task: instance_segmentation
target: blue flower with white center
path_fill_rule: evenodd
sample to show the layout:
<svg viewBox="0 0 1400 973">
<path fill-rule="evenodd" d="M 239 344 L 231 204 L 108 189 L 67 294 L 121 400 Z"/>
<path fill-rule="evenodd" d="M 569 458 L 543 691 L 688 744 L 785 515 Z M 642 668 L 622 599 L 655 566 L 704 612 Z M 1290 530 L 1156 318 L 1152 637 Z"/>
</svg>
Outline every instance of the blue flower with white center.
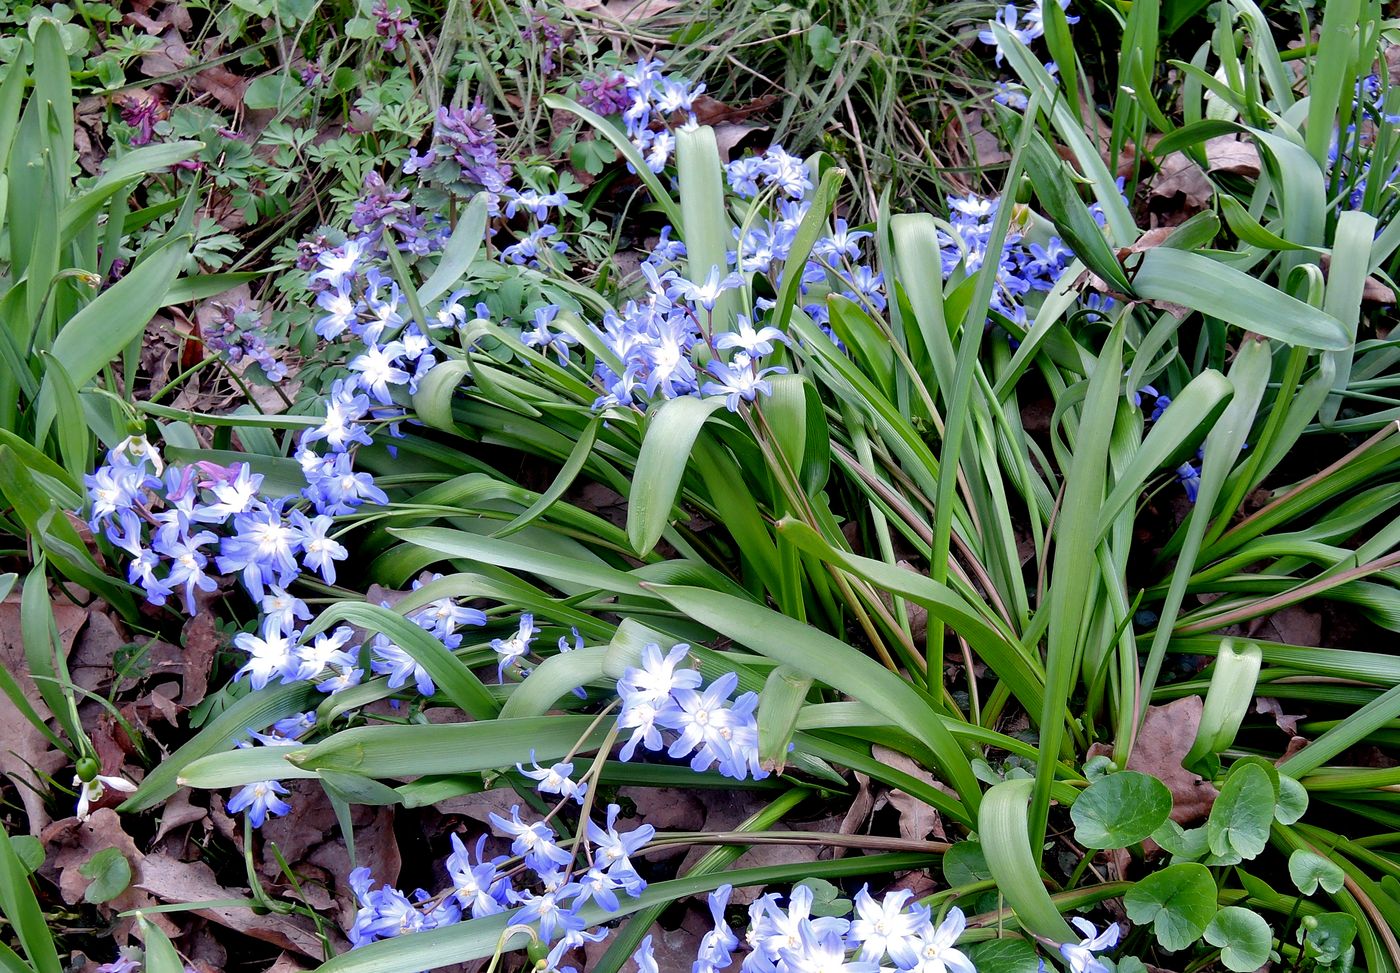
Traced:
<svg viewBox="0 0 1400 973">
<path fill-rule="evenodd" d="M 328 662 L 329 675 L 315 686 L 316 691 L 332 695 L 359 684 L 363 678 L 364 672 L 358 665 L 357 657 L 345 651 Z"/>
<path fill-rule="evenodd" d="M 541 225 L 520 239 L 514 244 L 503 249 L 500 256 L 502 261 L 522 266 L 527 265 L 534 266 L 540 253 L 549 250 L 561 252 L 567 251 L 567 246 L 561 240 L 551 244 L 547 242 L 559 232 L 555 225 L 547 223 Z"/>
<path fill-rule="evenodd" d="M 615 912 L 621 907 L 615 890 L 621 887 L 620 883 L 611 876 L 594 866 L 588 870 L 578 883 L 579 889 L 576 903 L 580 906 L 591 900 L 596 901 L 599 906 L 609 912 Z"/>
<path fill-rule="evenodd" d="M 284 815 L 292 809 L 291 805 L 281 799 L 280 795 L 286 795 L 290 792 L 277 780 L 263 780 L 245 785 L 227 802 L 227 811 L 231 814 L 245 811 L 249 821 L 254 828 L 260 828 L 269 814 L 276 816 Z"/>
<path fill-rule="evenodd" d="M 519 664 L 529 651 L 532 639 L 540 631 L 534 624 L 533 613 L 523 613 L 520 618 L 516 632 L 504 639 L 492 639 L 490 646 L 499 656 L 498 679 L 503 679 L 505 669 L 510 666 Z"/>
<path fill-rule="evenodd" d="M 373 656 L 370 666 L 375 673 L 388 676 L 387 684 L 390 689 L 400 689 L 411 677 L 419 694 L 429 698 L 435 691 L 435 686 L 429 673 L 411 654 L 382 634 L 377 634 L 371 645 Z"/>
<path fill-rule="evenodd" d="M 287 680 L 294 678 L 297 666 L 294 650 L 295 637 L 280 633 L 266 632 L 261 636 L 250 633 L 240 633 L 234 636 L 233 645 L 249 654 L 249 659 L 235 674 L 235 681 L 247 673 L 253 689 L 262 689 L 272 678 L 277 677 Z"/>
<path fill-rule="evenodd" d="M 726 969 L 732 962 L 732 951 L 739 946 L 739 940 L 724 918 L 724 912 L 732 892 L 732 886 L 727 884 L 721 886 L 708 896 L 708 904 L 714 925 L 702 938 L 699 945 L 694 969 L 708 971 Z"/>
<path fill-rule="evenodd" d="M 327 670 L 340 666 L 354 667 L 357 661 L 351 651 L 356 647 L 346 648 L 355 633 L 350 627 L 342 625 L 330 632 L 317 634 L 309 644 L 302 642 L 294 647 L 295 666 L 291 679 L 314 679 Z"/>
<path fill-rule="evenodd" d="M 669 132 L 652 133 L 648 131 L 646 135 L 651 136 L 646 141 L 645 161 L 649 170 L 656 174 L 661 173 L 670 160 L 675 148 L 675 137 Z"/>
<path fill-rule="evenodd" d="M 323 439 L 334 452 L 343 452 L 356 443 L 368 445 L 373 441 L 361 424 L 371 407 L 368 397 L 360 391 L 353 380 L 336 379 L 326 400 L 326 418 L 321 425 L 307 430 L 300 436 L 300 444 L 304 446 Z"/>
<path fill-rule="evenodd" d="M 159 606 L 164 605 L 173 590 L 165 581 L 156 577 L 153 571 L 163 563 L 154 551 L 138 547 L 135 556 L 128 566 L 128 582 L 141 585 L 148 603 Z"/>
<path fill-rule="evenodd" d="M 317 320 L 314 326 L 315 333 L 327 341 L 333 341 L 355 325 L 364 306 L 352 296 L 352 282 L 347 278 L 332 287 L 317 294 L 317 305 L 327 313 Z"/>
<path fill-rule="evenodd" d="M 745 199 L 755 197 L 760 189 L 758 181 L 765 173 L 765 165 L 761 156 L 747 156 L 726 164 L 726 175 L 729 187 L 737 195 Z"/>
<path fill-rule="evenodd" d="M 561 363 L 567 363 L 569 355 L 569 347 L 577 343 L 577 339 L 565 331 L 551 331 L 549 326 L 555 319 L 559 310 L 558 305 L 550 304 L 535 310 L 533 319 L 534 328 L 522 332 L 521 339 L 524 344 L 542 351 L 553 350 Z"/>
<path fill-rule="evenodd" d="M 389 503 L 387 495 L 375 485 L 372 475 L 366 472 L 356 472 L 353 468 L 353 459 L 349 453 L 339 453 L 326 457 L 319 457 L 309 450 L 302 450 L 297 455 L 308 483 L 303 493 L 315 506 L 318 513 L 333 515 L 350 513 L 366 502 L 381 505 Z"/>
<path fill-rule="evenodd" d="M 787 336 L 777 328 L 765 326 L 755 330 L 748 315 L 740 314 L 737 318 L 737 326 L 736 330 L 721 334 L 716 338 L 715 345 L 718 349 L 740 349 L 755 358 L 768 355 L 773 352 L 776 342 L 786 344 L 788 340 Z"/>
<path fill-rule="evenodd" d="M 191 535 L 165 538 L 158 535 L 152 546 L 156 552 L 170 559 L 170 568 L 164 583 L 171 590 L 183 588 L 183 605 L 186 613 L 192 615 L 196 613 L 194 590 L 213 591 L 217 589 L 217 582 L 205 572 L 209 559 L 199 548 L 218 542 L 218 537 L 210 531 L 201 531 Z"/>
<path fill-rule="evenodd" d="M 309 518 L 299 510 L 294 510 L 289 518 L 294 528 L 300 531 L 302 539 L 302 564 L 306 569 L 317 571 L 327 584 L 334 584 L 336 579 L 335 561 L 348 559 L 349 554 L 345 547 L 328 534 L 335 523 L 330 516 L 319 514 Z"/>
<path fill-rule="evenodd" d="M 489 815 L 490 821 L 503 833 L 512 838 L 512 852 L 523 857 L 527 865 L 538 872 L 549 872 L 556 866 L 567 866 L 573 859 L 572 853 L 559 847 L 554 830 L 542 820 L 527 824 L 520 819 L 518 805 L 512 807 L 509 821 L 492 811 Z"/>
<path fill-rule="evenodd" d="M 801 945 L 796 949 L 785 949 L 782 953 L 784 965 L 791 973 L 880 973 L 880 964 L 859 958 L 846 959 L 846 942 L 834 932 L 818 933 L 810 921 L 804 921 L 797 931 Z"/>
<path fill-rule="evenodd" d="M 616 822 L 621 809 L 617 804 L 609 804 L 606 813 L 606 827 L 600 827 L 590 819 L 585 826 L 586 837 L 593 849 L 594 866 L 604 871 L 613 879 L 631 896 L 636 897 L 645 889 L 646 884 L 630 861 L 630 857 L 652 840 L 656 832 L 653 826 L 645 824 L 629 832 L 624 833 L 617 831 Z"/>
<path fill-rule="evenodd" d="M 465 289 L 458 289 L 445 298 L 429 323 L 431 327 L 444 328 L 460 328 L 468 319 L 467 311 L 462 301 L 470 293 Z"/>
<path fill-rule="evenodd" d="M 1110 950 L 1116 946 L 1119 940 L 1120 930 L 1116 923 L 1109 923 L 1102 933 L 1098 933 L 1092 923 L 1080 917 L 1073 917 L 1069 920 L 1083 936 L 1078 944 L 1067 943 L 1059 946 L 1059 950 L 1070 969 L 1071 973 L 1108 973 L 1109 968 L 1097 959 L 1094 954 Z"/>
<path fill-rule="evenodd" d="M 575 916 L 578 905 L 569 903 L 576 898 L 580 890 L 576 883 L 571 882 L 537 895 L 529 892 L 521 893 L 522 908 L 513 916 L 512 923 L 527 924 L 538 923 L 539 935 L 544 942 L 553 942 L 557 927 L 567 922 L 566 917 Z M 583 928 L 580 920 L 577 928 Z"/>
<path fill-rule="evenodd" d="M 660 973 L 654 954 L 652 937 L 649 933 L 641 942 L 638 948 L 631 957 L 637 968 L 637 973 Z"/>
<path fill-rule="evenodd" d="M 659 644 L 649 643 L 643 647 L 640 667 L 627 667 L 618 683 L 618 693 L 625 706 L 648 702 L 659 705 L 669 699 L 672 693 L 679 689 L 693 689 L 701 685 L 702 677 L 698 671 L 681 665 L 688 655 L 690 645 L 682 643 L 673 645 L 663 657 Z"/>
<path fill-rule="evenodd" d="M 740 401 L 752 402 L 760 395 L 771 395 L 772 389 L 771 383 L 765 379 L 767 375 L 785 373 L 786 369 L 779 366 L 774 366 L 758 370 L 746 364 L 742 365 L 711 359 L 707 366 L 707 371 L 716 381 L 706 381 L 701 388 L 701 394 L 707 396 L 724 396 L 727 410 L 738 412 Z"/>
<path fill-rule="evenodd" d="M 806 164 L 801 158 L 791 155 L 780 147 L 773 146 L 764 155 L 764 171 L 765 184 L 770 187 L 774 187 L 793 201 L 801 201 L 813 186 Z"/>
<path fill-rule="evenodd" d="M 391 404 L 393 400 L 389 389 L 390 385 L 406 385 L 410 380 L 410 374 L 401 367 L 401 360 L 406 351 L 402 341 L 393 340 L 382 346 L 375 344 L 368 345 L 365 352 L 352 359 L 348 365 L 351 371 L 358 373 L 358 383 L 374 400 L 382 404 Z"/>
<path fill-rule="evenodd" d="M 317 260 L 321 268 L 310 275 L 309 282 L 313 284 L 323 281 L 330 287 L 337 287 L 343 282 L 350 280 L 356 272 L 359 262 L 364 254 L 364 243 L 357 239 L 353 239 L 346 242 L 342 247 L 325 251 L 318 255 Z"/>
<path fill-rule="evenodd" d="M 917 903 L 910 907 L 909 902 L 913 895 L 912 891 L 905 889 L 887 893 L 879 903 L 870 895 L 868 886 L 864 886 L 857 894 L 854 901 L 857 918 L 852 921 L 848 934 L 850 941 L 860 945 L 860 958 L 867 962 L 880 962 L 886 955 L 901 968 L 912 968 L 918 964 L 917 946 L 919 935 L 931 922 L 930 909 Z"/>
<path fill-rule="evenodd" d="M 453 884 L 453 893 L 464 910 L 468 910 L 474 918 L 500 913 L 506 908 L 512 894 L 509 881 L 499 874 L 499 866 L 508 860 L 504 855 L 489 860 L 484 857 L 485 835 L 481 836 L 476 845 L 474 862 L 471 854 L 456 834 L 450 834 L 453 850 L 446 863 L 447 872 Z"/>
<path fill-rule="evenodd" d="M 954 945 L 965 929 L 965 917 L 960 908 L 953 906 L 948 912 L 940 925 L 935 930 L 930 923 L 921 934 L 915 948 L 920 963 L 914 970 L 935 973 L 976 973 L 976 969 L 969 958 Z"/>
<path fill-rule="evenodd" d="M 249 512 L 236 515 L 233 519 L 234 536 L 222 538 L 216 564 L 222 573 L 240 573 L 244 586 L 255 599 L 261 600 L 266 586 L 286 586 L 301 573 L 295 557 L 303 548 L 303 532 L 284 518 L 282 512 L 285 500 L 280 500 L 258 501 Z"/>
<path fill-rule="evenodd" d="M 308 621 L 311 617 L 311 613 L 304 601 L 290 594 L 281 586 L 273 586 L 261 600 L 262 630 L 266 633 L 289 634 L 297 629 L 300 621 Z"/>
<path fill-rule="evenodd" d="M 1019 18 L 1019 13 L 1015 4 L 1009 3 L 999 11 L 993 19 L 1024 44 L 1028 44 L 1043 34 L 1043 26 L 1038 23 L 1034 24 L 1028 23 L 1023 27 Z M 995 48 L 995 62 L 1000 66 L 1006 54 L 992 30 L 988 28 L 979 32 L 978 37 L 981 42 Z"/>
<path fill-rule="evenodd" d="M 557 762 L 546 768 L 539 766 L 533 747 L 530 752 L 530 758 L 534 769 L 526 770 L 521 763 L 517 762 L 517 770 L 526 777 L 536 781 L 536 790 L 541 794 L 557 794 L 566 799 L 572 799 L 582 806 L 587 790 L 587 782 L 579 783 L 571 779 L 574 766 L 572 762 Z"/>
<path fill-rule="evenodd" d="M 850 230 L 847 221 L 842 218 L 835 218 L 833 233 L 818 240 L 812 250 L 816 256 L 833 262 L 843 258 L 854 261 L 859 259 L 859 242 L 873 236 L 872 232 L 860 230 Z"/>
<path fill-rule="evenodd" d="M 680 277 L 676 283 L 676 290 L 680 296 L 712 312 L 716 304 L 725 291 L 738 288 L 743 285 L 743 279 L 738 273 L 731 273 L 721 278 L 720 267 L 712 266 L 704 282 L 697 284 Z"/>
</svg>

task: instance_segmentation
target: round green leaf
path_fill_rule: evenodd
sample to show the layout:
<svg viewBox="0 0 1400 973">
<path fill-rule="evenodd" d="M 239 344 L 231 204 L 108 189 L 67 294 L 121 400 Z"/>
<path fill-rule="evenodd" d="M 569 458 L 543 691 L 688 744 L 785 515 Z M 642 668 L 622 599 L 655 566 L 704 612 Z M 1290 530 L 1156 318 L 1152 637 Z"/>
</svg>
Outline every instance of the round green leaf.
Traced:
<svg viewBox="0 0 1400 973">
<path fill-rule="evenodd" d="M 1005 938 L 985 942 L 971 948 L 970 957 L 979 973 L 1035 973 L 1041 966 L 1038 955 L 1033 945 L 1024 939 L 1014 938 Z"/>
<path fill-rule="evenodd" d="M 1204 933 L 1205 940 L 1212 945 L 1221 948 L 1221 962 L 1234 973 L 1251 973 L 1263 967 L 1269 956 L 1273 935 L 1268 923 L 1257 913 L 1241 907 L 1228 907 L 1220 910 L 1210 922 Z"/>
<path fill-rule="evenodd" d="M 964 841 L 953 844 L 943 856 L 942 865 L 945 880 L 950 887 L 957 887 L 989 880 L 993 877 L 979 841 Z"/>
<path fill-rule="evenodd" d="M 1346 913 L 1335 912 L 1314 916 L 1308 916 L 1299 926 L 1296 937 L 1304 943 L 1306 953 L 1316 959 L 1317 963 L 1322 966 L 1329 965 L 1340 959 L 1355 939 L 1358 927 L 1355 919 Z"/>
<path fill-rule="evenodd" d="M 30 835 L 16 835 L 9 840 L 17 856 L 27 873 L 31 874 L 43 864 L 45 857 L 43 846 L 39 839 Z"/>
<path fill-rule="evenodd" d="M 1279 774 L 1279 796 L 1273 814 L 1279 823 L 1289 825 L 1299 820 L 1306 811 L 1309 801 L 1308 793 L 1299 781 L 1285 774 Z"/>
<path fill-rule="evenodd" d="M 123 892 L 130 883 L 132 875 L 129 863 L 117 848 L 107 848 L 98 852 L 87 862 L 79 868 L 79 873 L 92 881 L 84 893 L 84 898 L 87 902 L 95 904 L 109 901 Z"/>
<path fill-rule="evenodd" d="M 1084 846 L 1095 849 L 1120 849 L 1136 844 L 1149 836 L 1170 818 L 1172 799 L 1169 789 L 1157 778 L 1138 772 L 1124 771 L 1099 778 L 1078 796 L 1071 809 L 1071 817 L 1075 825 L 1075 840 Z"/>
<path fill-rule="evenodd" d="M 1267 772 L 1259 766 L 1249 764 L 1233 769 L 1211 811 L 1207 824 L 1210 849 L 1214 855 L 1224 858 L 1237 855 L 1243 860 L 1253 859 L 1265 849 L 1273 820 L 1278 794 Z"/>
<path fill-rule="evenodd" d="M 1299 848 L 1292 853 L 1289 860 L 1289 874 L 1296 888 L 1307 896 L 1316 892 L 1320 884 L 1328 893 L 1337 893 L 1344 885 L 1345 875 L 1341 868 L 1331 861 L 1313 852 Z"/>
<path fill-rule="evenodd" d="M 1158 943 L 1165 949 L 1171 951 L 1183 949 L 1198 941 L 1216 912 L 1216 887 L 1208 868 L 1198 863 L 1179 863 L 1150 875 L 1134 885 L 1124 896 L 1124 902 L 1129 918 L 1138 925 L 1152 924 Z"/>
</svg>

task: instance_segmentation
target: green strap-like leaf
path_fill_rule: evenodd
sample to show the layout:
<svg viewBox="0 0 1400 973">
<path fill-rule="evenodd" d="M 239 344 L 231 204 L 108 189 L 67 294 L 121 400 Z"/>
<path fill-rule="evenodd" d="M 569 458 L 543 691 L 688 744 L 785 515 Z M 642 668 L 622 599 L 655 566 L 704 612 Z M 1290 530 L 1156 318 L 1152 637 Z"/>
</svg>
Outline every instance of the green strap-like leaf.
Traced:
<svg viewBox="0 0 1400 973">
<path fill-rule="evenodd" d="M 651 551 L 668 525 L 696 439 L 705 423 L 726 402 L 722 397 L 700 398 L 685 396 L 666 401 L 656 410 L 647 426 L 633 479 L 628 508 L 627 529 L 630 543 L 638 554 L 645 555 Z"/>
</svg>

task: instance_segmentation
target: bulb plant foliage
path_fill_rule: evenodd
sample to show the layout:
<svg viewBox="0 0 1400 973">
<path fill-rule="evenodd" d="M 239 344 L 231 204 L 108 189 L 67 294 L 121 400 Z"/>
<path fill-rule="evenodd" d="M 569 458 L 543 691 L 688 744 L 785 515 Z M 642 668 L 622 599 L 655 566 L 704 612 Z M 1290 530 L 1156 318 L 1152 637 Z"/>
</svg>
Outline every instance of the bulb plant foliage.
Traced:
<svg viewBox="0 0 1400 973">
<path fill-rule="evenodd" d="M 353 842 L 349 804 L 422 805 L 494 788 L 518 795 L 482 836 L 453 837 L 433 888 L 401 890 L 363 867 L 346 877 L 357 903 L 350 944 L 321 970 L 399 973 L 486 958 L 496 969 L 658 970 L 649 929 L 671 901 L 700 896 L 712 914 L 693 971 L 1139 971 L 1151 966 L 1393 970 L 1400 967 L 1396 772 L 1354 758 L 1395 738 L 1400 668 L 1389 652 L 1320 649 L 1253 638 L 1250 623 L 1302 602 L 1334 601 L 1400 631 L 1400 441 L 1388 392 L 1396 356 L 1362 314 L 1367 284 L 1385 282 L 1400 235 L 1391 222 L 1391 105 L 1378 7 L 1346 0 L 1319 10 L 1317 49 L 1286 63 L 1250 0 L 1221 5 L 1215 34 L 1165 89 L 1156 50 L 1167 12 L 1140 0 L 1127 16 L 1106 161 L 1075 108 L 1087 98 L 1063 3 L 1000 11 L 983 36 L 1010 74 L 1001 115 L 1011 157 L 1000 197 L 954 196 L 943 214 L 890 212 L 858 227 L 833 213 L 846 172 L 825 154 L 800 158 L 776 146 L 722 164 L 713 133 L 692 114 L 701 85 L 648 60 L 548 105 L 595 127 L 646 190 L 652 242 L 618 302 L 578 282 L 554 223 L 574 187 L 529 183 L 499 154 L 484 106 L 447 107 L 400 172 L 369 178 L 348 226 L 304 253 L 323 380 L 287 415 L 211 417 L 144 402 L 117 405 L 102 464 L 72 493 L 122 596 L 190 614 L 220 595 L 257 613 L 232 642 L 243 658 L 221 715 L 148 773 L 121 810 L 151 809 L 181 786 L 226 790 L 247 834 L 293 808 L 287 780 L 318 780 Z M 1206 164 L 1206 142 L 1227 135 L 1258 149 L 1259 177 L 1212 176 L 1212 208 L 1165 233 L 1138 228 L 1114 155 L 1141 146 Z M 855 773 L 924 803 L 941 818 L 947 841 L 792 833 L 783 818 L 853 793 Z M 721 787 L 754 792 L 764 807 L 729 834 L 669 834 L 628 818 L 624 787 Z M 1310 700 L 1340 717 L 1308 723 L 1286 757 L 1248 705 L 1258 698 Z M 734 866 L 747 846 L 831 839 L 863 852 L 795 865 Z M 1200 695 L 1199 726 L 1163 752 L 1161 706 Z M 244 450 L 193 455 L 186 423 L 233 426 Z M 581 499 L 591 485 L 625 498 L 625 523 L 609 521 Z M 689 843 L 715 847 L 681 873 L 648 856 Z M 110 779 L 79 744 L 81 797 Z M 892 877 L 927 869 L 938 890 L 919 899 Z M 745 910 L 729 903 L 743 886 L 765 887 Z"/>
</svg>

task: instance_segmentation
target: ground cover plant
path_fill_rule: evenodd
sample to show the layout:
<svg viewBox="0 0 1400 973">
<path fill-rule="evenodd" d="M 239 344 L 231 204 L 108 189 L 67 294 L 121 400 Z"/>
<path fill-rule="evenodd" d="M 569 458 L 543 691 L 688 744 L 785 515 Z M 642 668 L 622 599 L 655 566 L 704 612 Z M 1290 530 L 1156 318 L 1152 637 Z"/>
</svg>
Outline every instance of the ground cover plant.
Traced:
<svg viewBox="0 0 1400 973">
<path fill-rule="evenodd" d="M 721 8 L 687 19 L 675 8 L 273 3 L 214 9 L 23 10 L 0 89 L 6 169 L 1 489 L 13 541 L 1 686 L 13 730 L 0 873 L 6 969 L 639 970 L 1393 970 L 1400 964 L 1396 781 L 1399 461 L 1391 314 L 1395 249 L 1391 22 L 1362 0 L 1299 9 L 1251 3 L 899 8 L 857 34 L 853 9 Z M 134 104 L 122 85 L 137 57 L 187 36 L 278 60 L 239 91 L 262 127 L 225 130 L 181 67 Z M 111 92 L 118 142 L 86 176 L 68 116 L 75 89 Z M 897 133 L 975 110 L 994 160 L 944 157 L 930 125 L 912 158 Z M 724 69 L 741 59 L 752 76 L 805 50 L 771 101 Z M 167 356 L 150 351 L 181 320 L 197 325 Z"/>
</svg>

